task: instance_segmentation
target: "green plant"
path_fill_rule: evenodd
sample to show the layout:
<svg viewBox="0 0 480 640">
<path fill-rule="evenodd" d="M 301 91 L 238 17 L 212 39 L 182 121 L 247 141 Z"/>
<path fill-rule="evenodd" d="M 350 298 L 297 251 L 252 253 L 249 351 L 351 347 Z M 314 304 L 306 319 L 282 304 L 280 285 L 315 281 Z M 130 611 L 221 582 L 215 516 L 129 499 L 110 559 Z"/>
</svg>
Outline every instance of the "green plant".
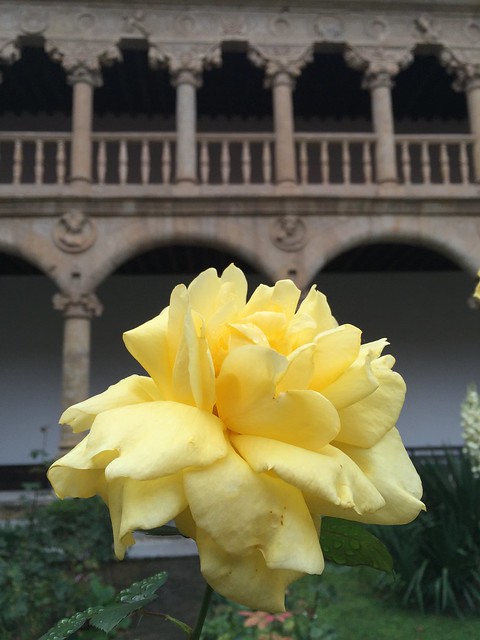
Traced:
<svg viewBox="0 0 480 640">
<path fill-rule="evenodd" d="M 336 635 L 332 626 L 323 622 L 323 609 L 335 601 L 335 591 L 332 587 L 325 584 L 322 579 L 317 576 L 307 576 L 291 585 L 287 593 L 287 613 L 274 615 L 261 612 L 250 611 L 216 594 L 214 596 L 211 611 L 205 624 L 201 640 L 243 640 L 249 638 L 260 640 L 336 640 Z"/>
<path fill-rule="evenodd" d="M 421 515 L 411 524 L 401 527 L 375 527 L 375 533 L 387 546 L 393 557 L 397 578 L 393 583 L 393 589 L 403 604 L 416 606 L 420 611 L 451 612 L 459 616 L 464 613 L 477 611 L 480 604 L 480 479 L 473 472 L 467 455 L 453 456 L 445 452 L 444 456 L 417 461 L 417 467 L 422 479 L 427 512 Z"/>
<path fill-rule="evenodd" d="M 40 635 L 57 619 L 87 606 L 103 604 L 112 598 L 114 590 L 100 580 L 97 574 L 100 564 L 112 558 L 111 539 L 111 530 L 107 511 L 100 501 L 93 499 L 85 501 L 56 501 L 46 506 L 37 506 L 35 499 L 27 505 L 22 521 L 12 524 L 5 524 L 0 530 L 0 640 L 30 640 Z"/>
</svg>

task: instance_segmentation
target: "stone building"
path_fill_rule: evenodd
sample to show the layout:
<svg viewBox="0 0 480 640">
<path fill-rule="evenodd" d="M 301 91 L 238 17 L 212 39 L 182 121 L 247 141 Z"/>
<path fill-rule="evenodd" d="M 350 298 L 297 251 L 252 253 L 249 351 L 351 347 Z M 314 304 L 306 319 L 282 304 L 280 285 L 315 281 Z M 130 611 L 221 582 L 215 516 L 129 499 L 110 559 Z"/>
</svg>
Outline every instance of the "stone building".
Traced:
<svg viewBox="0 0 480 640">
<path fill-rule="evenodd" d="M 480 17 L 477 0 L 398 0 L 394 4 L 378 0 L 303 0 L 299 2 L 195 0 L 179 4 L 160 0 L 57 2 L 46 0 L 0 0 L 0 290 L 1 294 L 0 333 L 0 465 L 27 463 L 30 451 L 45 446 L 52 455 L 60 444 L 56 420 L 62 406 L 78 401 L 136 369 L 121 345 L 121 332 L 149 318 L 167 304 L 170 287 L 211 265 L 221 269 L 233 260 L 247 271 L 252 282 L 291 277 L 304 290 L 315 282 L 327 293 L 338 319 L 362 326 L 367 339 L 387 336 L 411 391 L 399 426 L 408 445 L 459 444 L 458 411 L 467 383 L 479 377 L 480 331 L 478 316 L 466 305 L 480 260 Z M 72 441 L 64 432 L 60 445 L 67 449 Z"/>
</svg>

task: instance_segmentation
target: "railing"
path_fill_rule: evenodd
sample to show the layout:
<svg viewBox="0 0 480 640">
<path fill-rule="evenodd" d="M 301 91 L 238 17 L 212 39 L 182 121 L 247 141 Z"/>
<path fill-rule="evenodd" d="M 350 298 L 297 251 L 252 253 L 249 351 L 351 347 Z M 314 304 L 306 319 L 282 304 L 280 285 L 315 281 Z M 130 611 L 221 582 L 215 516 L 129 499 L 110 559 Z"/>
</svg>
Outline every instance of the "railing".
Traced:
<svg viewBox="0 0 480 640">
<path fill-rule="evenodd" d="M 61 185 L 65 184 L 69 171 L 70 145 L 70 134 L 63 133 L 19 132 L 17 133 L 0 133 L 0 185 L 7 184 L 13 185 L 28 184 L 42 185 L 47 184 L 54 184 Z"/>
<path fill-rule="evenodd" d="M 437 184 L 449 185 L 460 184 L 466 185 L 474 181 L 472 159 L 472 150 L 473 140 L 471 135 L 420 135 L 396 135 L 397 162 L 399 181 L 407 185 L 414 184 L 430 185 Z"/>
<path fill-rule="evenodd" d="M 176 133 L 165 132 L 117 133 L 94 133 L 92 137 L 92 183 L 101 187 L 118 187 L 175 184 Z M 370 187 L 376 183 L 375 135 L 350 133 L 339 134 L 319 133 L 296 133 L 295 138 L 297 180 L 299 185 L 323 188 L 356 185 Z M 270 133 L 199 133 L 197 137 L 197 177 L 199 184 L 209 186 L 275 185 L 274 135 Z M 461 186 L 474 183 L 472 156 L 473 137 L 468 135 L 397 135 L 395 139 L 399 182 L 407 187 Z M 70 134 L 64 133 L 19 132 L 15 133 L 0 133 L 0 187 L 6 185 L 67 185 L 70 168 Z"/>
<path fill-rule="evenodd" d="M 348 185 L 353 184 L 372 184 L 374 180 L 374 160 L 375 134 L 359 134 L 353 133 L 343 134 L 313 133 L 311 134 L 295 134 L 297 155 L 298 177 L 300 184 L 321 184 L 325 185 L 336 184 Z"/>
</svg>

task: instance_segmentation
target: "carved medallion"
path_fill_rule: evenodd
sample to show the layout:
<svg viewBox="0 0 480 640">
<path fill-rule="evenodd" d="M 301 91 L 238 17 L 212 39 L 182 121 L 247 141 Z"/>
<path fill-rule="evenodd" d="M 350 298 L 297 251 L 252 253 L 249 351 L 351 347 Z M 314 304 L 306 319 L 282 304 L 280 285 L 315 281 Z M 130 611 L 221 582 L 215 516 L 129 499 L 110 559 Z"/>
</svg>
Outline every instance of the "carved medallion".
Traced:
<svg viewBox="0 0 480 640">
<path fill-rule="evenodd" d="M 270 29 L 273 35 L 280 36 L 284 36 L 289 34 L 292 30 L 292 26 L 290 20 L 286 16 L 282 15 L 272 20 L 270 24 Z"/>
<path fill-rule="evenodd" d="M 468 40 L 472 43 L 478 43 L 480 40 L 480 20 L 478 17 L 467 22 L 464 29 L 466 35 Z"/>
<path fill-rule="evenodd" d="M 20 28 L 24 34 L 34 35 L 43 33 L 48 25 L 49 18 L 48 13 L 45 8 L 30 7 L 22 12 L 20 20 Z"/>
<path fill-rule="evenodd" d="M 327 41 L 338 40 L 342 35 L 344 31 L 343 23 L 339 18 L 333 17 L 320 17 L 315 21 L 314 28 L 315 31 L 320 38 Z"/>
<path fill-rule="evenodd" d="M 72 209 L 67 212 L 63 215 L 57 221 L 53 230 L 53 239 L 56 245 L 65 252 L 72 253 L 79 253 L 87 250 L 94 242 L 96 238 L 96 230 L 94 222 L 83 214 L 80 210 Z"/>
<path fill-rule="evenodd" d="M 292 252 L 297 251 L 305 246 L 307 239 L 305 223 L 299 218 L 293 215 L 287 215 L 278 218 L 274 221 L 271 233 L 271 239 L 274 245 L 285 251 Z"/>
<path fill-rule="evenodd" d="M 369 22 L 368 22 L 365 28 L 366 34 L 372 39 L 379 41 L 383 41 L 387 36 L 389 31 L 389 27 L 387 22 L 384 18 L 380 17 L 376 17 Z"/>
</svg>

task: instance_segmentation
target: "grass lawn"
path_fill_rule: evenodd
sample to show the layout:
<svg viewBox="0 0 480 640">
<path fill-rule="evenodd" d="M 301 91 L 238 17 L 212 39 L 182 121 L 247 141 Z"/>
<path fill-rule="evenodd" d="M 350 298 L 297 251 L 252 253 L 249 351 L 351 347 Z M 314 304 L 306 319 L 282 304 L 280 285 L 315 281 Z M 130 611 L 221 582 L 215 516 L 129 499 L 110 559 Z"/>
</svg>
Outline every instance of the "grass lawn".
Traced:
<svg viewBox="0 0 480 640">
<path fill-rule="evenodd" d="M 374 591 L 373 584 L 378 574 L 374 570 L 360 569 L 339 569 L 328 565 L 321 579 L 335 590 L 336 594 L 335 600 L 325 605 L 323 620 L 335 628 L 338 640 L 467 640 L 480 637 L 480 611 L 478 617 L 469 617 L 462 619 L 451 617 L 426 614 L 396 606 L 389 600 L 384 599 Z"/>
</svg>

